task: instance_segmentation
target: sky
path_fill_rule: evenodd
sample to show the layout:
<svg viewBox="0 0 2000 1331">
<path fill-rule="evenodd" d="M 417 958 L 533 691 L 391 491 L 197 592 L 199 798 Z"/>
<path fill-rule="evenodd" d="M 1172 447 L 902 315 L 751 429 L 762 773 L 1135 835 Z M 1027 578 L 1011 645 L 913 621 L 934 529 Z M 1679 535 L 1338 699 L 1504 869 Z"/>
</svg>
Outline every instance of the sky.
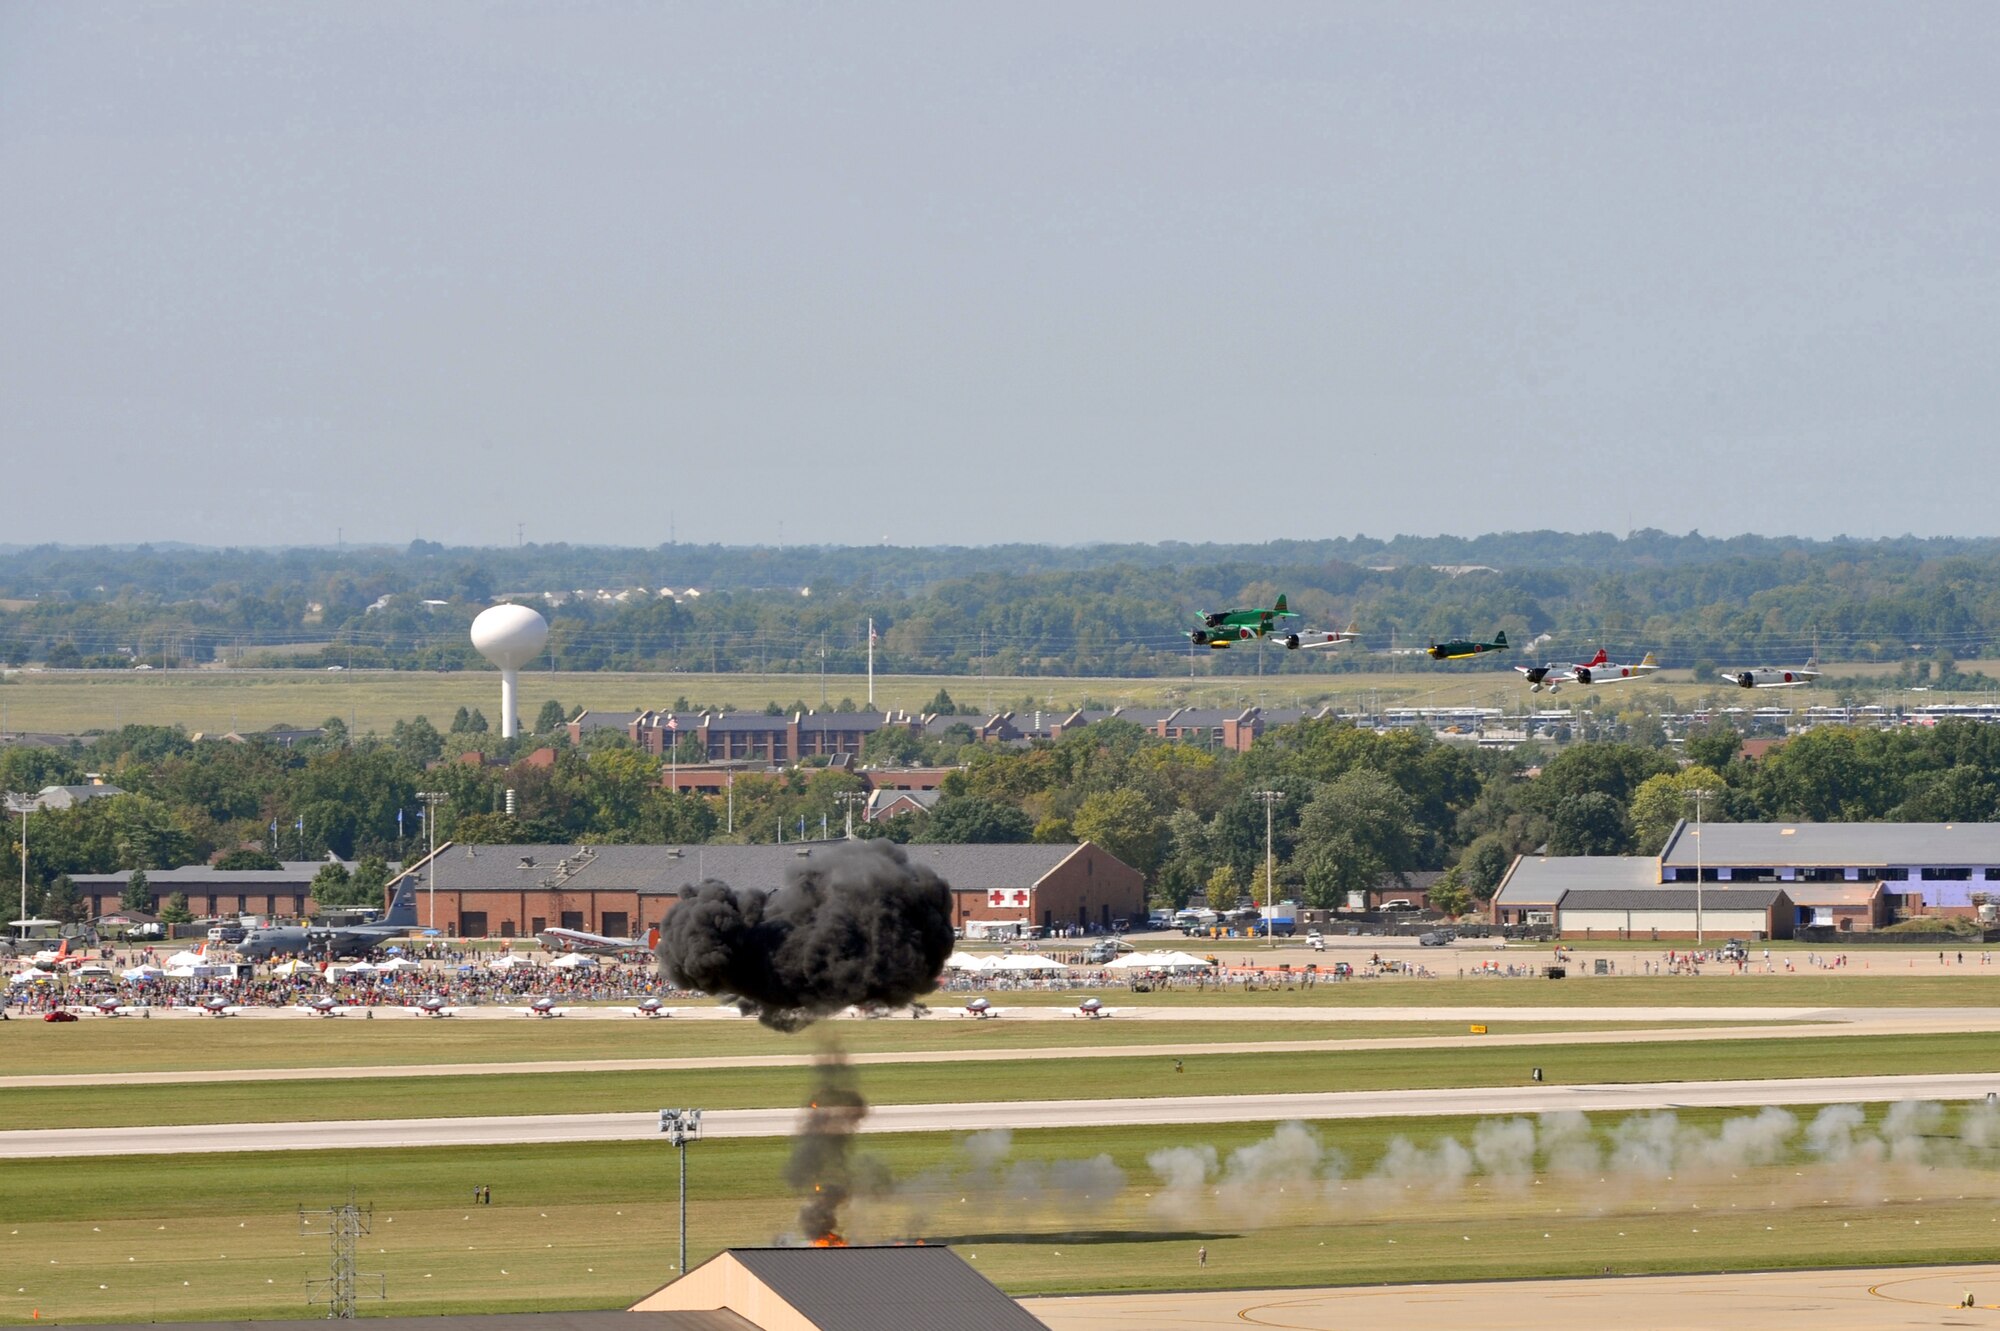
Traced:
<svg viewBox="0 0 2000 1331">
<path fill-rule="evenodd" d="M 374 541 L 803 544 L 1065 543 L 1646 528 L 1801 535 L 2000 534 L 1992 477 L 2000 396 L 2000 6 L 1983 3 L 1206 3 L 811 4 L 0 0 L 0 542 L 319 544 Z"/>
</svg>

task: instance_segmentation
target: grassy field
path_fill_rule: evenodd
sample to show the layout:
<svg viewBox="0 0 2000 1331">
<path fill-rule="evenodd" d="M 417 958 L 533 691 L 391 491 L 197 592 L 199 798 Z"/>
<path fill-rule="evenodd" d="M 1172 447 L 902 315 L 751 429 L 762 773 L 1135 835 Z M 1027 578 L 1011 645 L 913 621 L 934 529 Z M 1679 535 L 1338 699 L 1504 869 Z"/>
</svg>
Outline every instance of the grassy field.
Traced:
<svg viewBox="0 0 2000 1331">
<path fill-rule="evenodd" d="M 871 1065 L 860 1071 L 866 1096 L 875 1104 L 1050 1100 L 1099 1096 L 1238 1095 L 1410 1089 L 1523 1084 L 1538 1065 L 1551 1085 L 2000 1071 L 2000 1041 L 1977 1034 L 1644 1042 L 1612 1044 L 1227 1054 L 1188 1057 L 1177 1074 L 1166 1056 L 1054 1057 L 967 1063 Z M 805 1067 L 332 1079 L 310 1082 L 255 1081 L 8 1089 L 6 1126 L 17 1129 L 633 1111 L 679 1100 L 720 1109 L 784 1107 L 804 1102 L 813 1073 Z"/>
<path fill-rule="evenodd" d="M 487 672 L 433 673 L 358 670 L 189 670 L 185 671 L 13 672 L 0 678 L 1 729 L 72 733 L 133 723 L 174 725 L 211 733 L 263 728 L 279 723 L 310 725 L 337 714 L 361 731 L 387 732 L 395 721 L 422 714 L 440 722 L 462 705 L 491 708 L 498 698 L 498 679 Z M 1195 674 L 1153 678 L 989 677 L 878 674 L 874 690 L 878 707 L 918 710 L 943 686 L 963 705 L 976 709 L 1016 709 L 1031 697 L 1043 708 L 1071 708 L 1089 699 L 1114 705 L 1281 706 L 1330 701 L 1342 707 L 1474 705 L 1513 708 L 1530 701 L 1513 674 L 1413 662 L 1403 669 L 1336 674 L 1318 673 L 1303 655 L 1266 653 L 1266 675 L 1215 674 L 1216 669 L 1241 668 L 1235 652 L 1229 662 L 1197 657 Z M 666 706 L 682 695 L 700 705 L 761 709 L 767 702 L 820 704 L 820 680 L 816 674 L 523 673 L 522 711 L 530 716 L 546 697 L 603 711 Z M 1629 690 L 1654 707 L 1687 707 L 1708 696 L 1740 704 L 1743 691 L 1691 680 L 1685 670 L 1669 670 Z M 1798 707 L 1835 700 L 1832 688 L 1810 688 L 1758 696 L 1758 701 Z M 864 676 L 828 676 L 826 701 L 867 698 Z M 1947 701 L 1947 694 L 1897 692 L 1894 701 Z M 1831 666 L 1829 676 L 1880 668 Z"/>
<path fill-rule="evenodd" d="M 25 1022 L 0 1028 L 9 1073 L 70 1074 L 396 1065 L 795 1054 L 811 1046 L 753 1024 L 700 1021 L 603 1022 L 379 1021 L 315 1021 L 309 1029 L 298 1022 L 178 1020 L 165 1022 L 88 1019 L 72 1026 Z M 852 1053 L 982 1049 L 1040 1049 L 1084 1045 L 1106 1047 L 1467 1034 L 1468 1025 L 1457 1021 L 1362 1022 L 1318 1021 L 1205 1022 L 1194 1021 L 1011 1023 L 1003 1019 L 978 1022 L 960 1019 L 842 1024 L 840 1044 Z M 1488 1022 L 1489 1035 L 1714 1024 L 1675 1022 L 1665 1013 L 1659 1021 L 1633 1022 Z"/>
<path fill-rule="evenodd" d="M 1840 1172 L 1790 1161 L 1617 1187 L 1585 1177 L 1496 1186 L 1360 1180 L 1380 1165 L 1399 1133 L 1426 1149 L 1444 1136 L 1476 1141 L 1475 1123 L 1462 1119 L 1318 1124 L 1323 1142 L 1347 1156 L 1346 1185 L 1268 1177 L 1252 1190 L 1166 1202 L 1146 1157 L 1167 1146 L 1213 1146 L 1221 1156 L 1271 1137 L 1267 1126 L 1223 1125 L 1192 1129 L 1091 1127 L 1015 1134 L 999 1172 L 974 1174 L 958 1140 L 946 1134 L 870 1137 L 863 1145 L 876 1186 L 849 1214 L 854 1239 L 946 1241 L 1012 1294 L 1840 1265 L 1987 1260 L 2000 1225 L 2000 1180 L 1988 1164 L 1952 1170 Z M 359 1268 L 386 1275 L 388 1300 L 363 1312 L 405 1314 L 626 1306 L 675 1274 L 674 1154 L 662 1145 L 570 1144 L 367 1152 L 181 1157 L 170 1164 L 117 1158 L 44 1161 L 0 1174 L 0 1322 L 306 1317 L 304 1281 L 325 1269 L 324 1229 L 301 1226 L 294 1207 L 334 1206 L 352 1195 L 375 1209 Z M 723 1245 L 767 1243 L 790 1231 L 794 1204 L 780 1180 L 787 1142 L 717 1140 L 690 1148 L 690 1258 L 697 1263 Z M 1124 1174 L 1086 1192 L 1049 1187 L 1037 1164 L 1102 1156 Z M 1678 1128 L 1713 1132 L 1723 1113 L 1685 1112 Z M 492 1207 L 466 1204 L 475 1184 L 492 1187 Z M 1205 1271 L 1192 1262 L 1197 1243 L 1210 1250 Z"/>
</svg>

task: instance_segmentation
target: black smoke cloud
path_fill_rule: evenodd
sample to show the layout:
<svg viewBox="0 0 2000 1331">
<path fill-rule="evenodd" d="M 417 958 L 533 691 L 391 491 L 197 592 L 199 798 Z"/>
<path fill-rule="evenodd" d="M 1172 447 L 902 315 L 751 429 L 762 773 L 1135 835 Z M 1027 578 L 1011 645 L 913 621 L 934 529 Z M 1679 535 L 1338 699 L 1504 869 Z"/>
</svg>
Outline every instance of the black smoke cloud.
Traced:
<svg viewBox="0 0 2000 1331">
<path fill-rule="evenodd" d="M 796 1030 L 816 1019 L 855 1004 L 903 1005 L 933 990 L 953 946 L 950 889 L 933 871 L 910 863 L 901 848 L 884 840 L 816 849 L 789 872 L 786 884 L 773 893 L 736 889 L 714 879 L 682 890 L 680 902 L 665 917 L 657 953 L 662 968 L 674 985 L 734 999 L 743 1012 L 778 1030 Z"/>
</svg>

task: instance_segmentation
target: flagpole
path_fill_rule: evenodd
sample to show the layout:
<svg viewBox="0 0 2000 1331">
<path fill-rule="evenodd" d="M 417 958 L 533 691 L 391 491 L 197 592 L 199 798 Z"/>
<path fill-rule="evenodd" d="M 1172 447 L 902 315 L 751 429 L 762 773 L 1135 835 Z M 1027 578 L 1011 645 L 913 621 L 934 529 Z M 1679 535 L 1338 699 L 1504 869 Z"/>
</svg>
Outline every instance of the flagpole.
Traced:
<svg viewBox="0 0 2000 1331">
<path fill-rule="evenodd" d="M 872 710 L 875 705 L 874 674 L 876 633 L 873 619 L 871 616 L 868 620 L 867 690 L 868 704 Z"/>
</svg>

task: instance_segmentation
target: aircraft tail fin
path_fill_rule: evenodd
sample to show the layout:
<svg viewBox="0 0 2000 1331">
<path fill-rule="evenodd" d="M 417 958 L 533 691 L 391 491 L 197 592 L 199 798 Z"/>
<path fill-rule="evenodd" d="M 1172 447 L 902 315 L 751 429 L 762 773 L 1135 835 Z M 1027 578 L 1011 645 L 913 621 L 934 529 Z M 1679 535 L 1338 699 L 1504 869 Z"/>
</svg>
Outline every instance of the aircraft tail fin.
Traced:
<svg viewBox="0 0 2000 1331">
<path fill-rule="evenodd" d="M 1645 654 L 1640 663 L 1642 667 L 1656 667 L 1658 664 L 1655 654 L 1649 651 Z"/>
<path fill-rule="evenodd" d="M 1494 644 L 1496 647 L 1503 648 L 1507 647 L 1507 639 L 1505 631 L 1503 630 L 1495 634 Z"/>
<path fill-rule="evenodd" d="M 418 924 L 415 877 L 406 876 L 399 880 L 391 906 L 380 922 L 386 925 L 413 928 Z"/>
<path fill-rule="evenodd" d="M 1279 594 L 1276 599 L 1273 608 L 1274 612 L 1281 615 L 1289 613 L 1287 605 L 1287 597 L 1283 594 Z"/>
<path fill-rule="evenodd" d="M 1591 660 L 1583 664 L 1588 667 L 1592 667 L 1607 664 L 1609 660 L 1606 649 L 1600 648 Z"/>
<path fill-rule="evenodd" d="M 1351 618 L 1344 631 L 1345 633 L 1358 636 L 1358 619 Z"/>
<path fill-rule="evenodd" d="M 645 937 L 645 947 L 650 951 L 657 951 L 660 940 L 660 932 L 657 925 L 648 928 Z"/>
</svg>

